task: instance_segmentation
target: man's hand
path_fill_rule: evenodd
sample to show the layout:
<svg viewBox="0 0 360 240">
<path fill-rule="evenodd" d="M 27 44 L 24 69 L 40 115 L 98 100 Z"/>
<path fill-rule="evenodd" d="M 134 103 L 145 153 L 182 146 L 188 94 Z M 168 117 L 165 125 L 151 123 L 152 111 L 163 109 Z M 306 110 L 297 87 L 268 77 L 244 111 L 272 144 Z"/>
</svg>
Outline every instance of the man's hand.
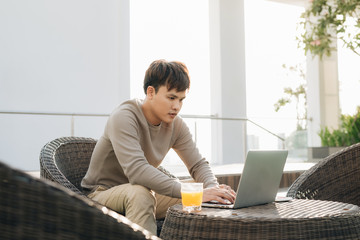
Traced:
<svg viewBox="0 0 360 240">
<path fill-rule="evenodd" d="M 234 203 L 236 194 L 235 193 L 233 189 L 231 189 L 231 187 L 227 185 L 222 184 L 216 187 L 206 188 L 203 191 L 203 202 L 206 202 L 214 200 L 224 204 Z"/>
</svg>

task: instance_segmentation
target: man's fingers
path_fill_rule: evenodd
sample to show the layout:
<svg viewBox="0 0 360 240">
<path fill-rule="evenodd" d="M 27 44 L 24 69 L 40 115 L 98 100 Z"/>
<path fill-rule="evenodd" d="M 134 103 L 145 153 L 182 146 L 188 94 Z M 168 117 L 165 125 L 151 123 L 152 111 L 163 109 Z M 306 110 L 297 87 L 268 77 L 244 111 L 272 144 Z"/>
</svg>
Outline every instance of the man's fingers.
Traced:
<svg viewBox="0 0 360 240">
<path fill-rule="evenodd" d="M 224 188 L 220 189 L 218 189 L 220 190 L 216 192 L 216 195 L 231 202 L 232 203 L 233 203 L 235 199 L 235 195 L 230 191 L 232 190 L 228 190 Z"/>
<path fill-rule="evenodd" d="M 219 187 L 215 187 L 204 189 L 203 200 L 204 201 L 206 202 L 207 201 L 215 200 L 225 204 L 233 203 L 235 199 L 235 193 L 229 186 L 225 185 L 220 185 Z"/>
<path fill-rule="evenodd" d="M 218 186 L 222 189 L 225 189 L 230 192 L 230 193 L 235 199 L 236 194 L 234 190 L 229 186 L 224 184 L 222 184 Z"/>
</svg>

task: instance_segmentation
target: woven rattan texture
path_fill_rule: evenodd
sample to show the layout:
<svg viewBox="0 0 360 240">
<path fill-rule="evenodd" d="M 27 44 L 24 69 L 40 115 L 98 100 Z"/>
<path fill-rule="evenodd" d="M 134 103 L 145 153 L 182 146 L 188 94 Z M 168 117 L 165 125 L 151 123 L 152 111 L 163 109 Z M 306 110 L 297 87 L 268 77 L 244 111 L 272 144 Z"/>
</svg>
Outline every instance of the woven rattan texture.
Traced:
<svg viewBox="0 0 360 240">
<path fill-rule="evenodd" d="M 355 204 L 360 206 L 360 143 L 347 147 L 338 152 L 333 154 L 322 160 L 301 175 L 292 185 L 289 189 L 287 195 L 295 198 L 304 199 L 313 199 L 337 201 Z"/>
<path fill-rule="evenodd" d="M 40 155 L 40 173 L 41 177 L 58 183 L 79 194 L 84 194 L 84 192 L 80 185 L 82 179 L 85 175 L 89 165 L 92 153 L 96 143 L 96 140 L 90 138 L 74 137 L 64 137 L 53 140 L 45 145 L 41 150 Z"/>
<path fill-rule="evenodd" d="M 36 240 L 47 239 L 52 240 L 65 239 L 63 240 L 82 239 L 90 240 L 93 239 L 137 239 L 156 238 L 137 225 L 131 223 L 128 219 L 121 215 L 93 202 L 85 197 L 75 193 L 52 182 L 40 179 L 36 179 L 21 171 L 15 170 L 0 162 L 0 239 L 19 239 Z"/>
<path fill-rule="evenodd" d="M 40 154 L 40 174 L 41 178 L 47 179 L 57 183 L 79 194 L 83 195 L 88 193 L 82 189 L 81 182 L 87 171 L 90 163 L 91 156 L 97 141 L 91 138 L 75 137 L 62 137 L 51 141 L 42 148 Z M 161 166 L 157 168 L 171 178 L 177 178 Z"/>
<path fill-rule="evenodd" d="M 298 200 L 296 199 L 290 202 L 275 203 L 233 210 L 227 209 L 203 208 L 201 212 L 190 214 L 182 211 L 182 205 L 175 205 L 169 209 L 164 223 L 161 235 L 163 239 L 241 239 L 320 239 L 326 240 L 339 239 L 360 239 L 360 216 L 359 207 L 351 204 L 346 204 L 337 202 L 308 200 Z"/>
<path fill-rule="evenodd" d="M 91 156 L 97 141 L 91 138 L 75 137 L 63 137 L 52 140 L 41 149 L 40 156 L 40 172 L 41 178 L 55 182 L 67 188 L 80 195 L 87 195 L 88 192 L 82 188 L 80 184 L 88 169 L 90 162 Z M 171 178 L 177 178 L 161 166 L 157 168 Z M 159 236 L 163 222 L 163 219 L 157 220 L 158 232 Z"/>
</svg>

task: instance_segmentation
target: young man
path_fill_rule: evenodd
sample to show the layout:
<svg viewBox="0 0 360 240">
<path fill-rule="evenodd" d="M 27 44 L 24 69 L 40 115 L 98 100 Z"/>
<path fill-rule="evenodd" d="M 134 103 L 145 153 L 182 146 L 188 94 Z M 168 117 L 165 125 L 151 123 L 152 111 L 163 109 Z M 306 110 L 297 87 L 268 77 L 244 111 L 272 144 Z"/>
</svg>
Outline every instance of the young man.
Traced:
<svg viewBox="0 0 360 240">
<path fill-rule="evenodd" d="M 82 187 L 91 191 L 88 196 L 94 200 L 110 208 L 123 214 L 129 219 L 155 234 L 156 234 L 156 218 L 164 218 L 168 207 L 181 202 L 180 182 L 157 169 L 171 147 L 175 150 L 186 166 L 195 181 L 204 183 L 203 201 L 216 200 L 223 203 L 234 202 L 235 194 L 231 188 L 225 185 L 219 185 L 207 162 L 200 154 L 185 123 L 178 115 L 190 85 L 190 80 L 186 66 L 179 62 L 168 62 L 164 60 L 153 61 L 146 72 L 144 82 L 145 100 L 130 100 L 123 103 L 114 110 L 110 116 L 106 125 L 104 133 L 98 141 L 93 152 L 89 168 L 82 182 Z"/>
</svg>

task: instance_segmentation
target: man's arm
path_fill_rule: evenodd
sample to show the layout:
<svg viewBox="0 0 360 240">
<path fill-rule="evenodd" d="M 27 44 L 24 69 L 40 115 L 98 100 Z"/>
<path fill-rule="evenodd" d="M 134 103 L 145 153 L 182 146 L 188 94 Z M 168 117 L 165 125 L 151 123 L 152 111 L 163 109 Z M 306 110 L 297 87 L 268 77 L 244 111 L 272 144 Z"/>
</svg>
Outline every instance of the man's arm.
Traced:
<svg viewBox="0 0 360 240">
<path fill-rule="evenodd" d="M 203 158 L 198 149 L 193 139 L 188 127 L 182 119 L 178 119 L 177 125 L 175 130 L 176 139 L 172 147 L 182 160 L 186 166 L 190 174 L 195 181 L 199 182 L 203 182 L 205 188 L 210 187 L 218 186 L 218 183 L 210 167 L 208 162 Z"/>
<path fill-rule="evenodd" d="M 144 186 L 160 194 L 179 198 L 181 197 L 180 190 L 181 186 L 180 183 L 172 179 L 151 165 L 150 165 L 145 156 L 140 144 L 140 131 L 138 124 L 140 124 L 130 112 L 129 113 L 125 111 L 125 112 L 116 113 L 109 119 L 107 132 L 118 160 L 126 176 L 131 184 L 136 184 Z"/>
<path fill-rule="evenodd" d="M 179 136 L 175 143 L 173 147 L 174 149 L 183 161 L 187 167 L 191 175 L 196 182 L 204 182 L 203 202 L 207 202 L 213 200 L 217 201 L 224 204 L 233 203 L 235 199 L 235 192 L 228 186 L 223 184 L 219 185 L 216 178 L 213 173 L 210 167 L 208 162 L 202 157 L 192 138 L 191 133 L 186 125 L 182 120 L 182 126 L 180 127 Z"/>
</svg>

